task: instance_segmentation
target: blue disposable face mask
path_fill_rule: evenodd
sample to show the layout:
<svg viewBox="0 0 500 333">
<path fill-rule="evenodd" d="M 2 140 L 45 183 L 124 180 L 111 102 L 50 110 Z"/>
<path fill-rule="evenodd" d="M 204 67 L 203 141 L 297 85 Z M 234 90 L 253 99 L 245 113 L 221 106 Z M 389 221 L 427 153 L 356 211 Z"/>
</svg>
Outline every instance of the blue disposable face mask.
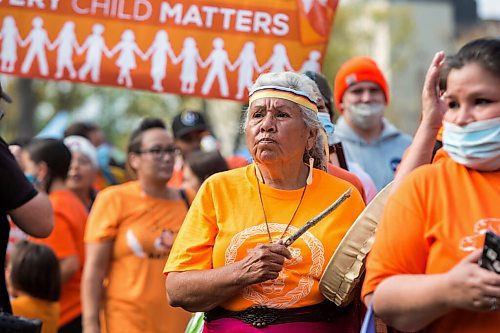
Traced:
<svg viewBox="0 0 500 333">
<path fill-rule="evenodd" d="M 39 185 L 39 181 L 38 181 L 37 177 L 30 173 L 25 173 L 25 176 L 30 183 L 34 186 L 35 186 L 35 187 Z"/>
<path fill-rule="evenodd" d="M 334 134 L 334 124 L 331 122 L 330 117 L 328 113 L 320 112 L 317 113 L 318 118 L 326 132 L 328 139 L 328 145 L 333 145 L 334 141 L 333 132 Z"/>
<path fill-rule="evenodd" d="M 443 136 L 443 145 L 444 149 L 454 161 L 467 167 L 481 171 L 494 171 L 500 169 L 500 117 L 496 118 L 473 122 L 464 126 L 459 126 L 455 124 L 447 122 L 443 122 L 444 127 Z"/>
</svg>

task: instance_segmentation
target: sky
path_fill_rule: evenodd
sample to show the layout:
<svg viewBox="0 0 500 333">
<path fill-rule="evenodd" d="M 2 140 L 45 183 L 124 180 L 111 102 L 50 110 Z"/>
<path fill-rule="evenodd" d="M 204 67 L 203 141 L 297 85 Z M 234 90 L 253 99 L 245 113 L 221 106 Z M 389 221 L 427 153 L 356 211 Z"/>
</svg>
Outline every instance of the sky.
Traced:
<svg viewBox="0 0 500 333">
<path fill-rule="evenodd" d="M 500 0 L 476 0 L 478 7 L 478 13 L 481 19 L 499 19 L 500 21 Z"/>
</svg>

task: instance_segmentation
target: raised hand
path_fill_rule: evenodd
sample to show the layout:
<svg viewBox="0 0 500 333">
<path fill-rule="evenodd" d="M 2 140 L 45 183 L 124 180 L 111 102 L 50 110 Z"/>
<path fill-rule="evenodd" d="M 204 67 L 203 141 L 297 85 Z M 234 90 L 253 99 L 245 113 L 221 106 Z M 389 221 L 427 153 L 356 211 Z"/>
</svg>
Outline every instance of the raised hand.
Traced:
<svg viewBox="0 0 500 333">
<path fill-rule="evenodd" d="M 445 102 L 443 101 L 439 87 L 440 74 L 444 65 L 445 59 L 445 53 L 441 51 L 436 53 L 426 74 L 422 95 L 422 121 L 427 126 L 437 129 L 441 128 L 444 114 L 446 110 Z"/>
</svg>

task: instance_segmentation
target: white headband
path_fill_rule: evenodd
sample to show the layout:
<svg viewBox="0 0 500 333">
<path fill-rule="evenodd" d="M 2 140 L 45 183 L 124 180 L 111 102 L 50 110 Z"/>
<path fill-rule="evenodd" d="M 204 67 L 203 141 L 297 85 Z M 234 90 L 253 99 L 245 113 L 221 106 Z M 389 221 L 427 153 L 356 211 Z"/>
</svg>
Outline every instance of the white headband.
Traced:
<svg viewBox="0 0 500 333">
<path fill-rule="evenodd" d="M 85 137 L 73 135 L 65 138 L 64 143 L 72 153 L 75 152 L 79 152 L 86 156 L 91 162 L 96 169 L 98 166 L 97 152 L 95 148 L 88 139 L 84 138 Z"/>
</svg>

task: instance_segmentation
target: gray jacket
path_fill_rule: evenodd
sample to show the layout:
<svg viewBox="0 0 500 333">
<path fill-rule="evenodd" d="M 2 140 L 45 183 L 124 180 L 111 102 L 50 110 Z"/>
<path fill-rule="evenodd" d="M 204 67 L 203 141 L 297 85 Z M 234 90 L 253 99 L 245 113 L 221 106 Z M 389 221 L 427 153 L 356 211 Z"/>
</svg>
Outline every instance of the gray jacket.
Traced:
<svg viewBox="0 0 500 333">
<path fill-rule="evenodd" d="M 342 143 L 347 161 L 356 162 L 370 175 L 379 191 L 394 178 L 394 173 L 401 160 L 403 154 L 412 141 L 410 136 L 401 132 L 385 118 L 383 120 L 383 130 L 379 137 L 369 143 L 356 134 L 352 128 L 347 123 L 343 117 L 340 117 L 337 122 L 334 134 Z"/>
</svg>

